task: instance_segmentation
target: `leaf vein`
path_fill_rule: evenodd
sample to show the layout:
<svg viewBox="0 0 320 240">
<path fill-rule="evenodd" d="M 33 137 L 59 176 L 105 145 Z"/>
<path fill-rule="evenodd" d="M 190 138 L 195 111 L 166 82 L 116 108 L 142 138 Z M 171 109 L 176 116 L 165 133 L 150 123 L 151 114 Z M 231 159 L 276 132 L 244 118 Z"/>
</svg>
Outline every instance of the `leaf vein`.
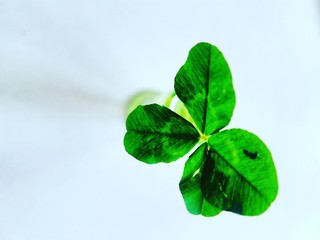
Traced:
<svg viewBox="0 0 320 240">
<path fill-rule="evenodd" d="M 220 159 L 221 159 L 241 178 L 255 191 L 259 194 L 264 201 L 269 204 L 269 202 L 268 200 L 262 192 L 254 185 L 240 172 L 228 161 L 223 157 L 220 153 L 213 149 L 211 149 L 214 153 L 218 155 Z"/>
</svg>

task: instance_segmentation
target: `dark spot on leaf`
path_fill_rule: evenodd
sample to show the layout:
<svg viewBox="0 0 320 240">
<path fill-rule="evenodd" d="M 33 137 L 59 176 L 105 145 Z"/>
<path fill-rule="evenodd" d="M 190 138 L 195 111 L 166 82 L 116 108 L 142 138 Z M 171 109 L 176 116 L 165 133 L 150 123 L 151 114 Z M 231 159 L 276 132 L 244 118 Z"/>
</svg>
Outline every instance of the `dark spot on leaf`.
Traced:
<svg viewBox="0 0 320 240">
<path fill-rule="evenodd" d="M 256 152 L 249 152 L 248 150 L 244 149 L 243 152 L 246 156 L 253 160 L 257 158 L 258 153 Z"/>
<path fill-rule="evenodd" d="M 243 212 L 243 207 L 241 202 L 240 201 L 236 202 L 235 202 L 226 210 L 240 214 L 244 213 Z"/>
</svg>

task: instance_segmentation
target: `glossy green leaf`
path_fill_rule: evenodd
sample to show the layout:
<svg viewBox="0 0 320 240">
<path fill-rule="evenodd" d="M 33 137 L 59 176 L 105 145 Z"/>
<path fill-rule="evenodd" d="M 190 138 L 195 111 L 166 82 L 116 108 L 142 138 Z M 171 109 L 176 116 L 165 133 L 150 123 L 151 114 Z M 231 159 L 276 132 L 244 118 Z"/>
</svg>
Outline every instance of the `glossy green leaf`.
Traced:
<svg viewBox="0 0 320 240">
<path fill-rule="evenodd" d="M 187 210 L 191 213 L 196 215 L 201 214 L 204 216 L 214 216 L 220 213 L 221 210 L 212 206 L 212 205 L 208 203 L 204 196 L 202 192 L 201 186 L 202 174 L 204 164 L 207 157 L 207 143 L 204 143 L 190 156 L 185 165 L 183 175 L 179 184 L 179 187 L 183 197 Z"/>
<path fill-rule="evenodd" d="M 155 104 L 150 104 L 152 105 L 138 106 L 127 118 L 126 124 L 127 132 L 124 138 L 124 143 L 126 151 L 137 159 L 144 162 L 151 164 L 153 163 L 164 162 L 168 163 L 174 161 L 188 153 L 193 146 L 199 141 L 199 134 L 192 124 L 187 121 L 183 118 L 166 107 Z"/>
<path fill-rule="evenodd" d="M 232 76 L 228 65 L 224 57 L 218 48 L 208 43 L 199 43 L 190 50 L 188 58 L 185 64 L 181 67 L 176 76 L 174 89 L 177 95 L 185 105 L 200 131 L 206 135 L 210 135 L 214 132 L 224 127 L 230 122 L 235 104 L 235 95 L 232 83 Z"/>
<path fill-rule="evenodd" d="M 271 154 L 266 146 L 256 135 L 241 129 L 231 129 L 214 134 L 209 139 L 209 145 L 210 147 L 209 156 L 204 166 L 205 172 L 202 173 L 204 179 L 202 187 L 202 191 L 208 202 L 217 208 L 224 210 L 231 211 L 239 214 L 251 216 L 258 215 L 267 210 L 276 197 L 278 189 L 277 175 Z"/>
</svg>

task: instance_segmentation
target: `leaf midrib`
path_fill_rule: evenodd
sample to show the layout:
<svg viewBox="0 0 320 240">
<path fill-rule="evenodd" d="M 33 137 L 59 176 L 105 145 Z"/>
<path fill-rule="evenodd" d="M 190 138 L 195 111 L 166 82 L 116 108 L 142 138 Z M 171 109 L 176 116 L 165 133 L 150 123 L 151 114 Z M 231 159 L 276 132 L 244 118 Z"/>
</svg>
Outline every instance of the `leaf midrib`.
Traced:
<svg viewBox="0 0 320 240">
<path fill-rule="evenodd" d="M 241 173 L 227 160 L 217 151 L 213 148 L 211 148 L 211 152 L 212 151 L 218 155 L 221 160 L 222 160 L 237 174 L 252 188 L 259 194 L 264 201 L 268 204 L 270 203 L 269 201 L 261 191 L 254 185 Z"/>
<path fill-rule="evenodd" d="M 208 67 L 208 71 L 206 81 L 206 93 L 204 107 L 204 117 L 203 115 L 204 119 L 203 128 L 203 133 L 207 134 L 206 133 L 206 128 L 207 116 L 208 100 L 209 91 L 210 79 L 210 73 L 211 57 L 211 48 L 210 46 L 209 55 L 208 60 L 209 58 Z"/>
</svg>

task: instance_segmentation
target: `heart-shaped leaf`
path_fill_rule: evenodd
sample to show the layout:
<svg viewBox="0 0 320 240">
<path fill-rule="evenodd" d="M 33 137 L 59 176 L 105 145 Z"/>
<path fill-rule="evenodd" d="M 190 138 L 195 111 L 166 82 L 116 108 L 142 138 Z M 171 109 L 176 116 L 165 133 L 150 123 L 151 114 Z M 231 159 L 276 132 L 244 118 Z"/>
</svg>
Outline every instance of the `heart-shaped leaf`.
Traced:
<svg viewBox="0 0 320 240">
<path fill-rule="evenodd" d="M 187 210 L 191 213 L 196 215 L 200 214 L 204 216 L 214 216 L 220 213 L 222 211 L 208 203 L 203 194 L 201 187 L 202 175 L 204 164 L 208 154 L 207 147 L 207 142 L 198 147 L 197 149 L 189 158 L 185 164 L 183 175 L 179 184 L 179 187 L 183 197 Z"/>
<path fill-rule="evenodd" d="M 185 64 L 180 69 L 176 76 L 174 88 L 177 95 L 185 105 L 200 131 L 206 135 L 210 135 L 214 132 L 224 127 L 230 122 L 235 104 L 235 95 L 232 83 L 232 76 L 228 65 L 224 57 L 218 48 L 208 43 L 199 43 L 190 50 L 188 58 Z"/>
<path fill-rule="evenodd" d="M 262 141 L 255 135 L 247 131 L 239 129 L 231 129 L 214 134 L 209 139 L 209 147 L 210 145 L 209 155 L 204 166 L 205 172 L 201 173 L 203 178 L 202 191 L 207 201 L 216 208 L 223 210 L 231 211 L 239 214 L 252 216 L 260 214 L 267 210 L 276 197 L 278 190 L 277 175 L 270 151 Z"/>
<path fill-rule="evenodd" d="M 131 112 L 127 118 L 126 124 L 127 132 L 124 138 L 124 144 L 126 151 L 137 159 L 146 163 L 152 164 L 153 163 L 164 162 L 168 163 L 174 161 L 188 153 L 193 146 L 199 141 L 199 134 L 192 124 L 166 107 L 155 104 L 143 106 L 138 106 L 135 110 Z"/>
</svg>

